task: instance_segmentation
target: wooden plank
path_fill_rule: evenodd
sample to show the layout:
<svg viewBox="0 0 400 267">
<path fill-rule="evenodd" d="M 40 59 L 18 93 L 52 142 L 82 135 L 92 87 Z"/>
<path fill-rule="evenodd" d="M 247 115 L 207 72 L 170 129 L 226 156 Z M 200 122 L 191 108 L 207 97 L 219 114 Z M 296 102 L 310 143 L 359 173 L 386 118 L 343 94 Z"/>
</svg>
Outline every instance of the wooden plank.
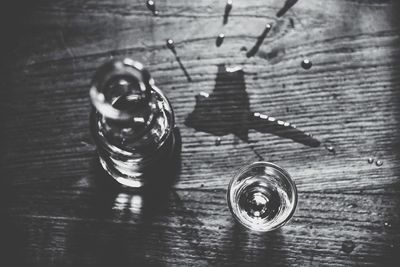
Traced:
<svg viewBox="0 0 400 267">
<path fill-rule="evenodd" d="M 1 69 L 2 81 L 0 113 L 2 124 L 0 167 L 2 179 L 0 208 L 6 214 L 1 226 L 4 251 L 10 252 L 2 261 L 16 260 L 16 265 L 75 265 L 82 262 L 91 265 L 133 264 L 174 265 L 251 265 L 270 264 L 274 266 L 356 266 L 361 265 L 390 266 L 391 260 L 398 260 L 400 215 L 399 150 L 400 51 L 399 4 L 389 1 L 360 1 L 356 0 L 300 1 L 280 19 L 275 16 L 283 1 L 235 1 L 227 25 L 222 24 L 225 1 L 156 1 L 161 16 L 153 17 L 142 1 L 56 1 L 37 2 L 11 22 L 19 25 L 15 47 L 6 53 Z M 127 56 L 145 62 L 159 86 L 169 97 L 174 107 L 182 138 L 181 172 L 172 190 L 159 197 L 160 201 L 123 191 L 105 189 L 98 185 L 99 173 L 88 121 L 91 108 L 88 93 L 90 79 L 97 67 L 112 56 Z M 225 202 L 225 189 L 235 170 L 247 163 L 258 160 L 260 156 L 287 169 L 298 185 L 300 204 L 292 222 L 280 231 L 264 234 L 248 232 L 235 225 Z M 185 125 L 186 118 L 195 109 L 195 96 L 201 92 L 212 93 L 215 89 L 220 64 L 243 67 L 245 80 L 242 86 L 223 83 L 227 96 L 247 94 L 251 111 L 260 112 L 295 123 L 298 127 L 314 134 L 323 143 L 321 147 L 313 148 L 270 134 L 249 130 L 247 143 L 230 133 L 221 137 L 221 145 L 215 146 L 216 135 L 195 130 Z M 274 25 L 255 57 L 247 58 L 243 46 L 250 50 L 267 23 Z M 179 55 L 193 82 L 188 81 L 165 42 L 166 38 L 174 38 Z M 222 100 L 219 104 L 235 120 L 235 109 Z M 300 67 L 303 58 L 310 58 L 314 64 L 309 71 Z M 215 47 L 215 39 L 222 31 L 226 37 L 221 47 Z M 384 161 L 380 167 L 366 161 L 370 157 Z M 334 146 L 336 154 L 327 151 L 323 145 Z M 218 126 L 225 130 L 231 122 L 223 122 Z"/>
<path fill-rule="evenodd" d="M 17 222 L 15 227 L 23 232 L 22 244 L 27 245 L 28 262 L 33 259 L 39 263 L 47 263 L 49 254 L 61 262 L 67 260 L 72 262 L 79 261 L 135 262 L 140 259 L 165 264 L 178 264 L 183 262 L 196 265 L 221 264 L 241 264 L 272 262 L 287 266 L 303 266 L 307 264 L 314 266 L 347 266 L 364 262 L 377 264 L 389 261 L 399 256 L 392 253 L 399 248 L 399 241 L 398 223 L 398 207 L 392 207 L 393 198 L 400 195 L 370 194 L 337 194 L 301 193 L 299 207 L 292 221 L 280 231 L 262 234 L 247 231 L 235 224 L 225 203 L 225 190 L 172 191 L 157 200 L 152 196 L 134 193 L 113 191 L 102 189 L 48 190 L 44 196 L 39 187 L 17 191 L 16 197 L 9 209 L 14 214 L 12 218 Z M 355 245 L 350 252 L 343 248 L 350 240 Z"/>
</svg>

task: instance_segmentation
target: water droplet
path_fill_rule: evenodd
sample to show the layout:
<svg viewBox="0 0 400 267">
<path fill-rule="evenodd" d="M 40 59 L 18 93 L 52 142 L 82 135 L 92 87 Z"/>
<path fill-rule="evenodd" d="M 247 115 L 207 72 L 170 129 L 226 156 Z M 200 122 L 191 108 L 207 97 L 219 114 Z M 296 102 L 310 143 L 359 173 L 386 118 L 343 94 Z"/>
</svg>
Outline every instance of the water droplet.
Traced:
<svg viewBox="0 0 400 267">
<path fill-rule="evenodd" d="M 390 229 L 392 226 L 393 225 L 389 222 L 385 222 L 384 224 L 384 228 L 386 229 Z"/>
<path fill-rule="evenodd" d="M 178 55 L 176 50 L 174 41 L 171 39 L 167 39 L 166 42 L 166 46 L 171 50 L 175 57 L 175 58 L 183 72 L 186 77 L 188 81 L 188 82 L 192 82 L 192 79 L 184 66 L 179 56 Z"/>
<path fill-rule="evenodd" d="M 286 0 L 283 7 L 277 12 L 276 16 L 279 17 L 283 16 L 289 9 L 295 5 L 298 0 Z"/>
<path fill-rule="evenodd" d="M 368 157 L 368 163 L 371 164 L 374 162 L 374 159 L 370 157 L 369 159 Z"/>
<path fill-rule="evenodd" d="M 377 160 L 375 164 L 377 164 L 375 165 L 379 167 L 383 165 L 383 161 L 379 160 Z"/>
<path fill-rule="evenodd" d="M 153 15 L 157 16 L 160 13 L 158 12 L 160 11 L 156 10 L 155 3 L 153 0 L 148 0 L 146 3 L 147 8 L 151 11 L 152 11 Z"/>
<path fill-rule="evenodd" d="M 272 25 L 270 24 L 266 24 L 265 28 L 261 35 L 257 38 L 257 40 L 255 44 L 246 54 L 247 58 L 252 57 L 255 55 L 256 55 L 264 40 L 270 31 L 272 27 Z M 271 52 L 264 56 L 261 56 L 259 52 L 260 57 L 267 59 L 275 58 L 280 53 L 284 50 L 283 47 L 282 49 L 276 50 L 271 51 Z"/>
<path fill-rule="evenodd" d="M 223 24 L 227 24 L 228 20 L 228 17 L 230 12 L 232 8 L 233 2 L 232 0 L 228 0 L 226 4 L 225 9 L 223 20 Z"/>
<path fill-rule="evenodd" d="M 150 0 L 148 0 L 146 3 L 147 6 L 149 10 L 153 11 L 154 9 L 155 11 L 155 5 L 154 1 Z"/>
<path fill-rule="evenodd" d="M 290 24 L 291 27 L 294 28 L 295 28 L 295 26 L 293 18 L 289 18 Z"/>
<path fill-rule="evenodd" d="M 334 147 L 330 145 L 326 145 L 325 147 L 328 151 L 329 152 L 335 154 L 336 154 L 336 151 Z"/>
<path fill-rule="evenodd" d="M 355 246 L 354 242 L 350 240 L 347 240 L 343 241 L 341 250 L 344 252 L 349 254 L 350 253 L 354 250 Z"/>
<path fill-rule="evenodd" d="M 311 60 L 308 59 L 304 59 L 301 64 L 302 68 L 306 70 L 308 70 L 312 67 L 312 63 Z"/>
<path fill-rule="evenodd" d="M 174 41 L 171 39 L 167 39 L 166 42 L 167 47 L 176 55 L 176 51 Z"/>
<path fill-rule="evenodd" d="M 166 43 L 168 48 L 170 49 L 174 49 L 175 48 L 174 43 L 175 42 L 171 39 L 167 39 Z"/>
<path fill-rule="evenodd" d="M 217 139 L 216 137 L 215 144 L 217 146 L 219 146 L 221 143 L 221 139 L 219 136 Z"/>
<path fill-rule="evenodd" d="M 347 207 L 350 208 L 354 208 L 358 207 L 358 205 L 354 203 L 352 203 Z"/>
<path fill-rule="evenodd" d="M 226 72 L 229 73 L 233 73 L 238 72 L 242 70 L 243 70 L 243 68 L 239 66 L 234 66 L 230 67 L 226 67 Z"/>
<path fill-rule="evenodd" d="M 219 34 L 216 40 L 216 45 L 217 47 L 221 46 L 224 40 L 225 36 L 222 32 L 221 34 Z"/>
</svg>

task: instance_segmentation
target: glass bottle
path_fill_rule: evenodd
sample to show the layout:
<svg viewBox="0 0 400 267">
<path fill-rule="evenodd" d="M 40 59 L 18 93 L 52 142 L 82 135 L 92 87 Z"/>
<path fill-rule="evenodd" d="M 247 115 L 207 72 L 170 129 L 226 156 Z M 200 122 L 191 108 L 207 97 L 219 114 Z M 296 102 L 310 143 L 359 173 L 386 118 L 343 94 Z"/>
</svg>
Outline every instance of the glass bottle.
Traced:
<svg viewBox="0 0 400 267">
<path fill-rule="evenodd" d="M 90 91 L 90 97 L 94 108 L 91 114 L 90 123 L 91 131 L 96 144 L 100 162 L 103 168 L 119 183 L 130 187 L 141 187 L 147 183 L 146 173 L 171 158 L 174 153 L 176 141 L 174 127 L 174 114 L 170 103 L 160 89 L 156 87 L 153 79 L 141 63 L 127 58 L 121 60 L 112 60 L 99 67 L 92 80 Z"/>
</svg>

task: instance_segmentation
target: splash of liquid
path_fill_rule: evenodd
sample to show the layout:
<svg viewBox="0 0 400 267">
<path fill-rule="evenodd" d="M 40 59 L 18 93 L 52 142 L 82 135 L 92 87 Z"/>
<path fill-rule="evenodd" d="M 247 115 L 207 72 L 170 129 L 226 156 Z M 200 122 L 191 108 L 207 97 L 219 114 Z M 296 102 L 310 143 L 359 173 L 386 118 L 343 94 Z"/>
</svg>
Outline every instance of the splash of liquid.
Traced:
<svg viewBox="0 0 400 267">
<path fill-rule="evenodd" d="M 188 81 L 188 82 L 192 82 L 192 79 L 184 66 L 181 61 L 180 58 L 177 53 L 175 46 L 175 42 L 171 39 L 167 39 L 166 42 L 166 46 L 171 50 L 175 57 L 175 58 L 183 72 L 186 77 Z"/>
<path fill-rule="evenodd" d="M 349 254 L 354 250 L 355 246 L 354 242 L 350 240 L 346 240 L 344 241 L 343 241 L 341 250 L 346 253 Z"/>
<path fill-rule="evenodd" d="M 271 24 L 266 24 L 265 28 L 263 32 L 257 39 L 256 43 L 246 54 L 247 57 L 249 58 L 254 56 L 258 51 L 263 42 L 267 35 L 270 31 L 272 27 Z"/>
<path fill-rule="evenodd" d="M 221 144 L 221 138 L 219 137 L 217 137 L 215 141 L 215 145 L 218 146 Z"/>
<path fill-rule="evenodd" d="M 167 47 L 176 55 L 177 54 L 174 42 L 172 39 L 167 39 L 166 42 Z"/>
<path fill-rule="evenodd" d="M 284 14 L 298 2 L 298 0 L 286 0 L 286 1 L 283 7 L 277 12 L 276 16 L 279 17 L 283 16 Z"/>
<path fill-rule="evenodd" d="M 325 140 L 324 143 L 324 147 L 328 152 L 334 154 L 332 155 L 336 155 L 336 151 L 335 144 L 333 141 L 329 140 Z"/>
<path fill-rule="evenodd" d="M 267 133 L 265 132 L 272 133 L 278 136 L 291 139 L 296 142 L 312 147 L 317 147 L 320 145 L 320 141 L 314 138 L 312 134 L 303 131 L 298 129 L 296 125 L 275 118 L 267 115 L 256 112 L 252 115 L 251 121 L 253 126 L 252 128 L 260 132 Z"/>
<path fill-rule="evenodd" d="M 156 9 L 155 2 L 152 0 L 148 0 L 146 3 L 147 8 L 152 12 L 154 16 L 157 16 L 159 13 L 158 9 L 157 11 Z"/>
<path fill-rule="evenodd" d="M 389 222 L 385 222 L 384 224 L 384 228 L 387 229 L 388 229 L 392 228 L 392 224 Z"/>
<path fill-rule="evenodd" d="M 335 154 L 336 152 L 335 148 L 332 146 L 326 146 L 326 149 L 330 152 Z"/>
<path fill-rule="evenodd" d="M 216 40 L 216 46 L 219 47 L 221 46 L 224 40 L 225 36 L 222 32 L 221 34 L 219 34 Z"/>
<path fill-rule="evenodd" d="M 301 63 L 302 68 L 306 70 L 307 70 L 311 69 L 312 65 L 312 64 L 311 60 L 307 59 L 304 59 Z"/>
<path fill-rule="evenodd" d="M 224 25 L 227 24 L 229 15 L 231 10 L 232 10 L 233 1 L 232 0 L 228 0 L 226 4 L 223 18 L 223 23 Z"/>
<path fill-rule="evenodd" d="M 271 133 L 281 137 L 288 138 L 300 143 L 313 147 L 319 146 L 320 142 L 311 135 L 300 130 L 294 125 L 288 122 L 282 121 L 258 112 L 251 112 L 250 107 L 248 93 L 247 95 L 244 76 L 244 72 L 240 67 L 232 68 L 227 68 L 222 64 L 218 66 L 218 71 L 214 91 L 210 94 L 200 94 L 196 96 L 196 103 L 194 111 L 188 115 L 185 121 L 186 125 L 197 130 L 213 134 L 217 136 L 222 136 L 231 133 L 239 137 L 242 141 L 248 142 L 248 133 L 251 128 L 263 133 Z"/>
</svg>

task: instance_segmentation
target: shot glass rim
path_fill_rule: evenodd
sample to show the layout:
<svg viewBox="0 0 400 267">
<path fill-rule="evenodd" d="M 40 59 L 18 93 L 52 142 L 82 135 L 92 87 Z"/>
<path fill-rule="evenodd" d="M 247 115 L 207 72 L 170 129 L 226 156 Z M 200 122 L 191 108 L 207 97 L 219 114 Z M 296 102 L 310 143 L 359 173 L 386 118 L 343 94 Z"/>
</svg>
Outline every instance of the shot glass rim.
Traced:
<svg viewBox="0 0 400 267">
<path fill-rule="evenodd" d="M 229 183 L 227 193 L 227 202 L 231 213 L 237 222 L 241 225 L 250 230 L 260 232 L 267 232 L 275 230 L 280 228 L 290 221 L 294 214 L 296 210 L 298 201 L 298 196 L 297 187 L 293 179 L 289 173 L 284 169 L 276 164 L 270 162 L 264 161 L 257 161 L 246 165 L 242 167 L 238 170 L 235 173 L 232 177 Z M 242 222 L 242 221 L 238 216 L 233 210 L 231 203 L 230 190 L 231 192 L 232 185 L 236 179 L 246 172 L 258 166 L 264 166 L 272 168 L 276 170 L 283 175 L 285 179 L 289 182 L 293 189 L 293 195 L 294 199 L 293 202 L 293 206 L 290 212 L 282 222 L 272 227 L 264 229 L 255 229 L 251 228 Z"/>
</svg>

